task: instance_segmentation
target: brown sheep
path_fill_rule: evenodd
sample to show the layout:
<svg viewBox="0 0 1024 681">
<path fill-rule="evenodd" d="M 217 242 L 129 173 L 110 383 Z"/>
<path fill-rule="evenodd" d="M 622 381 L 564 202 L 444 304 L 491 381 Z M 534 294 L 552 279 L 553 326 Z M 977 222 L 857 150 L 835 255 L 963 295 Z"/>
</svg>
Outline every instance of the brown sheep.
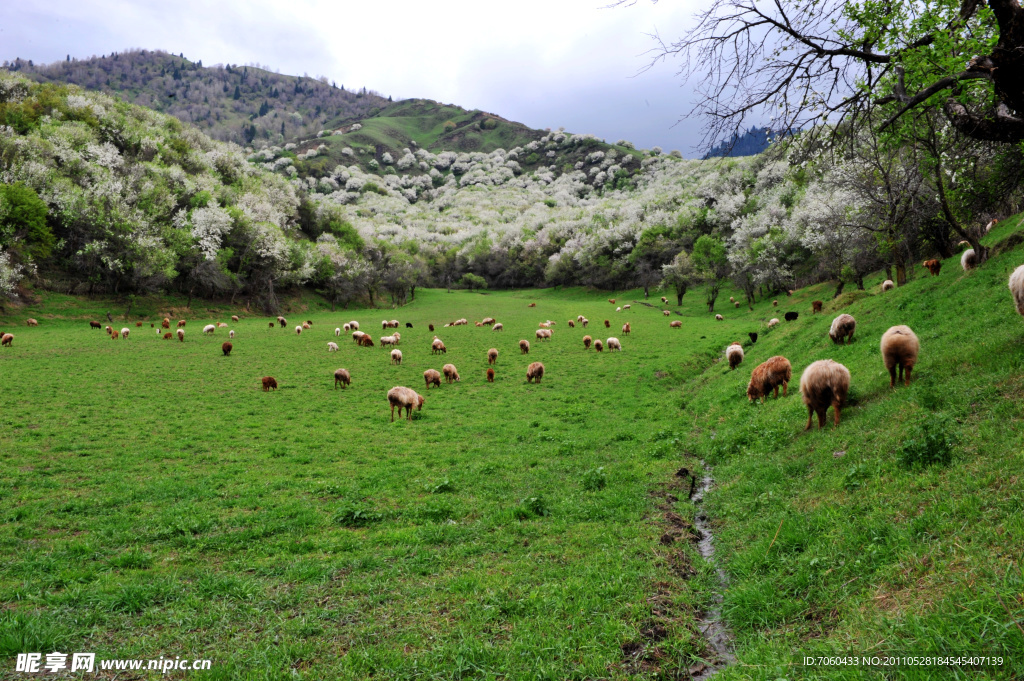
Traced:
<svg viewBox="0 0 1024 681">
<path fill-rule="evenodd" d="M 843 342 L 847 344 L 852 341 L 856 326 L 856 321 L 851 315 L 843 313 L 836 317 L 833 322 L 829 332 L 829 336 L 835 344 L 839 344 Z"/>
<path fill-rule="evenodd" d="M 819 300 L 814 300 L 816 301 L 812 301 L 812 314 L 822 312 L 823 308 L 823 302 Z"/>
<path fill-rule="evenodd" d="M 735 302 L 735 298 L 732 296 L 730 296 L 729 301 L 734 303 Z"/>
<path fill-rule="evenodd" d="M 2 343 L 2 346 L 8 347 L 12 347 L 13 340 L 14 338 L 13 334 L 5 333 L 0 339 L 0 343 Z"/>
<path fill-rule="evenodd" d="M 744 360 L 744 353 L 742 347 L 738 342 L 733 342 L 726 350 L 726 356 L 729 362 L 730 368 L 732 371 Z"/>
<path fill-rule="evenodd" d="M 144 326 L 142 325 L 144 324 L 140 321 L 138 322 L 136 322 L 136 328 Z"/>
<path fill-rule="evenodd" d="M 458 382 L 461 380 L 456 368 L 455 365 L 449 363 L 444 365 L 442 369 L 446 379 L 446 382 L 450 384 L 454 382 Z"/>
<path fill-rule="evenodd" d="M 775 301 L 774 299 L 772 303 L 773 307 L 777 307 L 778 305 L 778 300 L 776 299 Z"/>
<path fill-rule="evenodd" d="M 788 385 L 792 377 L 792 370 L 790 362 L 783 356 L 774 356 L 757 366 L 752 373 L 747 390 L 748 401 L 752 402 L 758 399 L 763 403 L 772 390 L 776 399 L 778 398 L 779 387 L 781 384 L 783 391 L 783 396 L 787 395 Z"/>
<path fill-rule="evenodd" d="M 105 327 L 105 332 L 106 332 L 108 336 L 112 333 L 113 329 L 109 325 Z"/>
<path fill-rule="evenodd" d="M 670 311 L 666 310 L 662 310 L 663 316 L 670 316 Z"/>
<path fill-rule="evenodd" d="M 1019 314 L 1024 316 L 1024 264 L 1014 270 L 1009 279 L 1008 285 L 1015 302 L 1016 308 Z"/>
<path fill-rule="evenodd" d="M 29 326 L 38 326 L 39 322 L 35 319 L 34 318 L 30 318 L 26 320 L 26 324 Z"/>
<path fill-rule="evenodd" d="M 231 321 L 233 322 L 237 322 L 239 321 L 239 317 L 236 315 L 232 315 L 231 317 Z"/>
<path fill-rule="evenodd" d="M 475 322 L 475 326 L 477 327 L 481 327 L 483 326 L 482 322 Z"/>
<path fill-rule="evenodd" d="M 271 389 L 276 390 L 278 387 L 275 377 L 266 376 L 261 379 L 263 391 L 268 391 Z"/>
<path fill-rule="evenodd" d="M 170 331 L 167 332 L 163 334 L 163 339 L 166 340 L 170 339 L 174 336 L 173 335 Z"/>
<path fill-rule="evenodd" d="M 180 342 L 184 342 L 185 331 L 182 329 L 178 329 L 176 332 L 178 339 Z"/>
<path fill-rule="evenodd" d="M 668 302 L 668 301 L 667 297 L 661 297 L 661 301 L 663 304 L 667 304 Z"/>
<path fill-rule="evenodd" d="M 581 323 L 583 327 L 583 328 L 587 328 L 589 321 L 588 319 L 584 318 L 582 322 Z"/>
<path fill-rule="evenodd" d="M 492 348 L 487 351 L 488 363 L 491 364 L 495 364 L 499 353 L 497 349 Z"/>
<path fill-rule="evenodd" d="M 928 269 L 932 276 L 939 276 L 941 270 L 942 264 L 940 260 L 934 259 L 923 261 L 922 266 Z"/>
<path fill-rule="evenodd" d="M 627 322 L 622 328 L 622 331 L 623 335 L 629 335 L 631 331 L 631 328 L 630 323 Z"/>
<path fill-rule="evenodd" d="M 164 318 L 161 323 L 161 327 L 165 329 L 169 329 L 170 322 L 170 318 Z"/>
<path fill-rule="evenodd" d="M 103 327 L 102 326 L 100 322 L 96 321 L 90 321 L 90 327 L 99 329 Z"/>
<path fill-rule="evenodd" d="M 229 356 L 232 350 L 233 346 L 230 342 L 224 342 L 222 345 L 222 349 L 224 356 Z"/>
<path fill-rule="evenodd" d="M 363 347 L 374 347 L 374 343 L 371 336 L 369 334 L 365 334 L 359 337 L 358 344 Z"/>
<path fill-rule="evenodd" d="M 682 326 L 682 322 L 678 320 L 677 320 L 670 322 L 670 327 L 673 328 L 681 328 Z"/>
<path fill-rule="evenodd" d="M 394 422 L 394 410 L 397 405 L 399 412 L 399 418 L 401 418 L 403 407 L 407 412 L 407 420 L 411 421 L 411 412 L 414 405 L 420 411 L 425 401 L 423 397 L 411 389 L 406 387 L 397 386 L 389 390 L 387 394 L 388 400 L 391 407 L 391 422 Z"/>
<path fill-rule="evenodd" d="M 787 296 L 792 296 L 795 292 L 794 290 L 787 290 Z"/>
<path fill-rule="evenodd" d="M 481 324 L 486 325 L 493 325 L 496 321 L 496 319 L 492 317 L 487 317 L 482 320 Z"/>
<path fill-rule="evenodd" d="M 310 327 L 313 325 L 313 321 L 312 320 L 308 320 L 304 323 Z"/>
<path fill-rule="evenodd" d="M 269 328 L 274 328 L 274 322 L 269 322 L 268 324 Z"/>
<path fill-rule="evenodd" d="M 434 330 L 434 325 L 432 324 L 430 324 L 428 325 L 429 331 L 433 332 Z"/>
<path fill-rule="evenodd" d="M 905 379 L 905 385 L 909 385 L 913 368 L 917 362 L 920 346 L 918 338 L 908 326 L 898 325 L 890 328 L 883 334 L 880 345 L 881 352 L 885 366 L 890 375 L 890 387 L 894 387 L 897 379 L 897 369 L 901 380 Z"/>
<path fill-rule="evenodd" d="M 184 328 L 186 325 L 186 320 L 179 320 L 177 323 L 177 328 Z"/>
<path fill-rule="evenodd" d="M 568 326 L 571 328 L 575 328 L 575 322 L 572 320 L 568 320 Z"/>
<path fill-rule="evenodd" d="M 536 303 L 531 303 L 527 306 L 530 308 L 534 308 L 536 307 Z"/>
<path fill-rule="evenodd" d="M 337 389 L 339 382 L 343 389 L 351 385 L 351 379 L 348 370 L 343 368 L 339 368 L 334 373 L 334 389 Z"/>
<path fill-rule="evenodd" d="M 583 342 L 585 350 L 589 349 L 591 345 L 592 341 L 591 335 L 587 335 L 583 337 Z"/>
<path fill-rule="evenodd" d="M 539 384 L 544 374 L 544 365 L 539 362 L 534 362 L 529 365 L 527 372 L 527 379 L 528 383 L 535 382 Z"/>
<path fill-rule="evenodd" d="M 435 338 L 432 342 L 432 354 L 436 354 L 439 353 L 446 354 L 447 350 L 443 342 L 439 339 Z"/>
<path fill-rule="evenodd" d="M 494 381 L 495 372 L 492 368 L 488 368 L 486 374 L 487 382 L 489 382 L 493 383 Z"/>
<path fill-rule="evenodd" d="M 277 321 L 281 328 L 284 328 L 287 324 L 287 320 L 282 316 L 278 316 Z"/>
<path fill-rule="evenodd" d="M 840 422 L 840 412 L 850 389 L 850 373 L 846 367 L 830 359 L 815 361 L 803 373 L 800 380 L 800 387 L 803 400 L 808 410 L 808 420 L 805 430 L 811 430 L 813 413 L 818 414 L 819 430 L 823 428 L 828 407 L 832 406 L 834 410 L 834 423 L 837 427 Z"/>
<path fill-rule="evenodd" d="M 734 307 L 738 309 L 739 307 L 740 309 L 740 302 L 738 301 L 734 301 Z"/>
<path fill-rule="evenodd" d="M 429 389 L 432 384 L 439 388 L 440 386 L 441 373 L 433 369 L 427 369 L 423 374 L 426 385 L 426 389 Z"/>
<path fill-rule="evenodd" d="M 519 346 L 521 350 L 521 354 L 528 354 L 530 349 L 530 345 L 529 341 L 523 339 L 519 341 Z"/>
<path fill-rule="evenodd" d="M 116 340 L 120 337 L 120 333 L 116 329 L 112 329 L 110 336 L 112 340 Z"/>
<path fill-rule="evenodd" d="M 608 302 L 612 304 L 615 304 L 616 302 L 616 300 L 614 299 L 609 299 Z"/>
<path fill-rule="evenodd" d="M 150 324 L 151 328 L 154 328 L 155 326 L 155 324 L 153 323 Z"/>
<path fill-rule="evenodd" d="M 604 348 L 603 343 L 599 338 L 598 340 L 594 341 L 594 346 L 595 350 L 599 353 L 603 351 Z"/>
<path fill-rule="evenodd" d="M 301 324 L 301 328 L 304 330 L 308 330 L 312 327 L 311 326 L 308 322 Z"/>
<path fill-rule="evenodd" d="M 604 319 L 604 324 L 606 328 L 610 328 L 610 321 L 606 319 L 605 321 Z"/>
</svg>

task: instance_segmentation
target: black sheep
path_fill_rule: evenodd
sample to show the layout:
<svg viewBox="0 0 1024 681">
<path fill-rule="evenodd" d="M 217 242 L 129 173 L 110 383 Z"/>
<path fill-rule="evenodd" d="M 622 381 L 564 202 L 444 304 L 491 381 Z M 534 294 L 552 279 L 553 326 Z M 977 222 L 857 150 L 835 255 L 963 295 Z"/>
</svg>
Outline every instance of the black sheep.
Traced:
<svg viewBox="0 0 1024 681">
<path fill-rule="evenodd" d="M 758 335 L 756 332 L 749 332 L 748 335 L 750 339 L 752 344 L 757 342 Z"/>
<path fill-rule="evenodd" d="M 798 312 L 793 311 L 795 312 L 787 312 L 784 317 L 786 321 L 793 321 L 797 319 L 798 317 Z"/>
</svg>

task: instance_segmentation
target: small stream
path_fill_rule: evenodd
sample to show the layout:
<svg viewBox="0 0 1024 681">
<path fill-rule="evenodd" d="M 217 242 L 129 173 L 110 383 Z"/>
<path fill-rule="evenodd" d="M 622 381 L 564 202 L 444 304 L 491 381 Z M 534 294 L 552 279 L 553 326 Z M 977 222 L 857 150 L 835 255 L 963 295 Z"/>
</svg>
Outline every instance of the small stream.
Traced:
<svg viewBox="0 0 1024 681">
<path fill-rule="evenodd" d="M 701 459 L 703 477 L 691 500 L 697 507 L 695 526 L 700 534 L 698 549 L 701 555 L 715 568 L 718 579 L 718 586 L 713 595 L 711 607 L 699 619 L 701 630 L 715 654 L 715 659 L 708 661 L 713 663 L 706 666 L 692 675 L 692 679 L 705 679 L 709 678 L 725 667 L 736 662 L 733 647 L 734 636 L 722 617 L 723 592 L 727 582 L 727 576 L 724 570 L 715 560 L 714 539 L 709 519 L 704 507 L 704 496 L 714 483 L 711 473 L 712 469 Z"/>
</svg>

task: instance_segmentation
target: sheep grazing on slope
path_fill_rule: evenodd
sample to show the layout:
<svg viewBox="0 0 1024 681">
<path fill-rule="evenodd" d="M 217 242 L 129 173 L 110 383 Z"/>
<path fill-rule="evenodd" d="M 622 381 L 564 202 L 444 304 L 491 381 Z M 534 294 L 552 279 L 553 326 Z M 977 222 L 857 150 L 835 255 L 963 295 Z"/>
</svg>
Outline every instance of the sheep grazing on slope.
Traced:
<svg viewBox="0 0 1024 681">
<path fill-rule="evenodd" d="M 613 337 L 609 337 L 606 342 L 609 351 L 615 350 L 622 351 L 621 343 L 618 338 Z"/>
<path fill-rule="evenodd" d="M 433 332 L 434 330 L 434 325 L 432 324 L 428 324 L 428 327 L 429 331 Z"/>
<path fill-rule="evenodd" d="M 14 338 L 13 334 L 5 333 L 0 339 L 0 343 L 5 347 L 12 347 L 13 340 Z"/>
<path fill-rule="evenodd" d="M 614 300 L 616 299 L 609 299 L 608 301 L 609 303 L 614 305 L 616 301 Z"/>
<path fill-rule="evenodd" d="M 738 309 L 740 307 L 740 303 L 739 301 L 735 301 L 734 303 L 734 307 Z"/>
<path fill-rule="evenodd" d="M 544 373 L 544 365 L 539 362 L 534 362 L 529 365 L 527 372 L 527 379 L 528 383 L 533 382 L 540 383 Z"/>
<path fill-rule="evenodd" d="M 786 294 L 787 294 L 788 297 L 790 297 L 796 292 L 793 290 L 787 290 Z"/>
<path fill-rule="evenodd" d="M 100 322 L 96 321 L 90 321 L 90 327 L 99 329 L 103 327 L 102 326 Z"/>
<path fill-rule="evenodd" d="M 118 331 L 112 329 L 110 335 L 110 336 L 112 340 L 116 340 L 120 338 L 120 335 Z"/>
<path fill-rule="evenodd" d="M 961 266 L 964 271 L 969 271 L 977 266 L 977 255 L 973 248 L 964 251 L 961 257 Z"/>
<path fill-rule="evenodd" d="M 447 383 L 459 382 L 461 379 L 454 364 L 445 364 L 442 368 Z"/>
<path fill-rule="evenodd" d="M 345 333 L 349 333 L 353 330 L 350 324 L 346 323 L 341 327 L 335 329 L 335 335 L 339 337 L 343 330 Z"/>
<path fill-rule="evenodd" d="M 232 315 L 231 320 L 232 322 L 236 322 L 237 323 L 239 321 L 239 317 L 236 315 Z"/>
<path fill-rule="evenodd" d="M 670 311 L 666 310 L 662 310 L 663 316 L 670 316 Z"/>
<path fill-rule="evenodd" d="M 775 301 L 774 299 L 772 303 L 773 307 L 777 307 L 778 305 L 778 300 L 776 299 Z"/>
<path fill-rule="evenodd" d="M 439 339 L 435 338 L 432 343 L 432 354 L 442 353 L 446 355 L 446 348 L 443 342 Z"/>
<path fill-rule="evenodd" d="M 735 298 L 731 296 L 730 295 L 729 301 L 731 302 L 735 302 Z"/>
<path fill-rule="evenodd" d="M 229 325 L 225 323 L 216 323 L 217 328 L 225 328 Z"/>
<path fill-rule="evenodd" d="M 170 318 L 164 318 L 161 323 L 161 327 L 165 329 L 169 329 L 170 322 Z"/>
<path fill-rule="evenodd" d="M 352 330 L 359 330 L 359 323 L 356 321 L 351 321 L 350 320 L 349 325 Z"/>
<path fill-rule="evenodd" d="M 308 320 L 304 323 L 309 326 L 307 327 L 312 327 L 313 323 L 313 321 L 312 320 Z"/>
<path fill-rule="evenodd" d="M 587 328 L 587 327 L 589 323 L 589 319 L 586 318 L 585 317 L 581 323 L 583 327 L 583 328 Z"/>
<path fill-rule="evenodd" d="M 742 347 L 738 342 L 735 342 L 726 348 L 726 356 L 729 362 L 730 369 L 733 370 L 744 360 L 744 353 Z"/>
<path fill-rule="evenodd" d="M 546 322 L 542 322 L 538 324 L 540 328 L 550 328 L 550 323 Z"/>
<path fill-rule="evenodd" d="M 575 322 L 572 320 L 568 320 L 567 323 L 570 328 L 575 328 Z"/>
<path fill-rule="evenodd" d="M 431 369 L 427 369 L 423 374 L 427 390 L 432 385 L 440 388 L 441 374 L 437 370 Z"/>
<path fill-rule="evenodd" d="M 631 305 L 627 304 L 628 305 L 624 305 L 623 308 L 625 310 L 629 310 L 631 307 Z"/>
<path fill-rule="evenodd" d="M 886 292 L 896 287 L 893 281 L 888 279 L 882 282 L 881 288 L 882 292 Z"/>
<path fill-rule="evenodd" d="M 788 384 L 791 380 L 792 374 L 791 363 L 783 356 L 774 356 L 757 366 L 752 373 L 747 390 L 748 401 L 752 402 L 758 399 L 764 402 L 768 395 L 774 391 L 774 395 L 777 400 L 779 387 L 783 388 L 783 396 L 787 395 Z"/>
<path fill-rule="evenodd" d="M 603 351 L 604 347 L 602 341 L 599 339 L 594 342 L 594 346 L 595 350 L 599 353 Z"/>
<path fill-rule="evenodd" d="M 772 317 L 772 318 L 768 320 L 768 327 L 769 329 L 779 323 L 779 318 L 777 317 Z"/>
<path fill-rule="evenodd" d="M 336 343 L 332 342 L 328 342 L 327 347 L 328 351 L 331 352 L 337 352 L 338 350 L 338 346 Z"/>
<path fill-rule="evenodd" d="M 856 320 L 850 315 L 845 313 L 836 317 L 833 321 L 829 332 L 829 336 L 836 345 L 841 343 L 847 344 L 852 341 L 856 326 Z"/>
<path fill-rule="evenodd" d="M 136 322 L 136 328 L 144 326 L 142 325 L 144 324 L 140 321 L 141 322 Z"/>
<path fill-rule="evenodd" d="M 176 333 L 179 341 L 182 342 L 184 341 L 185 331 L 182 329 L 178 329 Z"/>
<path fill-rule="evenodd" d="M 343 389 L 351 384 L 351 379 L 348 370 L 343 368 L 339 368 L 334 373 L 334 389 L 337 389 L 339 383 L 341 384 Z"/>
<path fill-rule="evenodd" d="M 39 324 L 37 320 L 33 318 L 30 318 L 26 320 L 26 324 L 29 326 L 38 326 Z"/>
<path fill-rule="evenodd" d="M 112 327 L 108 325 L 108 326 L 105 327 L 105 334 L 106 332 L 109 337 L 113 331 Z"/>
<path fill-rule="evenodd" d="M 475 322 L 475 326 L 477 327 L 481 327 L 483 326 L 482 322 Z"/>
<path fill-rule="evenodd" d="M 589 349 L 591 345 L 592 341 L 591 335 L 587 335 L 583 337 L 583 342 L 585 350 Z"/>
<path fill-rule="evenodd" d="M 534 308 L 536 307 L 536 303 L 531 303 L 527 306 L 530 308 Z"/>
<path fill-rule="evenodd" d="M 301 335 L 303 328 L 301 325 L 299 325 L 295 327 L 295 331 L 297 335 Z"/>
<path fill-rule="evenodd" d="M 629 335 L 631 331 L 631 327 L 629 322 L 623 325 L 622 330 L 623 335 Z"/>
<path fill-rule="evenodd" d="M 792 321 L 798 319 L 799 313 L 794 311 L 785 313 L 784 318 L 787 322 Z"/>
<path fill-rule="evenodd" d="M 487 351 L 488 363 L 491 364 L 495 364 L 499 353 L 496 348 L 492 348 Z"/>
<path fill-rule="evenodd" d="M 812 301 L 812 314 L 819 313 L 823 311 L 823 301 L 817 300 Z"/>
<path fill-rule="evenodd" d="M 168 331 L 169 332 L 164 333 L 163 335 L 163 339 L 166 340 L 170 339 L 173 337 L 172 333 Z"/>
<path fill-rule="evenodd" d="M 353 341 L 359 344 L 362 337 L 366 335 L 365 332 L 358 331 L 354 331 L 352 334 Z"/>
<path fill-rule="evenodd" d="M 1024 265 L 1020 265 L 1010 276 L 1008 285 L 1015 302 L 1016 308 L 1019 314 L 1024 316 Z"/>
<path fill-rule="evenodd" d="M 678 320 L 675 320 L 670 322 L 670 328 L 682 328 L 682 322 Z"/>
<path fill-rule="evenodd" d="M 386 330 L 388 327 L 388 321 L 386 320 L 382 320 L 382 330 Z"/>
<path fill-rule="evenodd" d="M 720 314 L 716 314 L 714 318 L 718 321 L 723 321 L 724 319 L 724 317 Z"/>
<path fill-rule="evenodd" d="M 668 301 L 667 297 L 661 297 L 661 301 L 663 304 L 667 304 L 668 302 Z"/>
<path fill-rule="evenodd" d="M 229 356 L 233 348 L 232 343 L 228 342 L 224 342 L 222 345 L 222 351 L 225 356 Z"/>
<path fill-rule="evenodd" d="M 522 354 L 528 354 L 530 349 L 530 344 L 528 340 L 523 339 L 519 341 L 519 346 Z"/>
<path fill-rule="evenodd" d="M 922 266 L 928 269 L 932 276 L 939 276 L 941 270 L 942 264 L 940 260 L 934 259 L 923 261 Z"/>
<path fill-rule="evenodd" d="M 501 323 L 495 323 L 492 328 L 493 331 L 495 331 L 499 332 L 503 330 L 503 324 Z"/>
<path fill-rule="evenodd" d="M 202 332 L 205 334 L 212 334 L 215 332 L 216 328 L 214 325 L 210 324 L 205 326 L 204 327 Z"/>
<path fill-rule="evenodd" d="M 621 307 L 617 307 L 616 310 L 616 312 L 620 312 L 622 309 Z"/>
<path fill-rule="evenodd" d="M 610 321 L 606 319 L 605 321 L 604 319 L 604 324 L 606 328 L 610 328 Z"/>
<path fill-rule="evenodd" d="M 126 327 L 123 327 L 121 331 L 121 336 L 123 339 L 127 339 L 129 337 L 130 329 Z"/>
<path fill-rule="evenodd" d="M 401 419 L 403 407 L 407 412 L 407 420 L 411 421 L 411 412 L 414 406 L 420 411 L 425 401 L 423 397 L 411 389 L 406 387 L 396 386 L 388 391 L 387 396 L 391 409 L 391 422 L 394 422 L 394 410 L 397 405 L 399 413 Z"/>
<path fill-rule="evenodd" d="M 987 223 L 987 224 L 984 230 L 986 234 L 990 232 L 991 230 L 999 221 L 998 219 L 994 219 Z"/>
<path fill-rule="evenodd" d="M 815 361 L 803 373 L 800 380 L 800 387 L 803 400 L 808 409 L 808 420 L 805 430 L 811 430 L 813 414 L 818 413 L 819 430 L 824 426 L 827 410 L 830 405 L 834 410 L 834 423 L 837 427 L 840 422 L 840 412 L 850 389 L 850 373 L 846 367 L 830 359 Z"/>
<path fill-rule="evenodd" d="M 401 323 L 397 320 L 390 320 L 389 325 L 392 328 L 399 328 L 400 324 Z M 465 320 L 463 320 L 463 323 L 465 323 Z"/>
<path fill-rule="evenodd" d="M 894 387 L 897 379 L 897 371 L 901 380 L 905 379 L 905 385 L 909 385 L 912 370 L 917 361 L 920 347 L 918 338 L 908 326 L 898 325 L 890 328 L 883 334 L 880 345 L 882 357 L 886 368 L 890 375 L 890 387 Z"/>
<path fill-rule="evenodd" d="M 755 332 L 749 332 L 748 335 L 750 339 L 752 344 L 756 343 L 758 338 L 758 334 Z"/>
<path fill-rule="evenodd" d="M 535 332 L 535 336 L 537 340 L 543 340 L 546 336 L 546 335 L 549 331 L 545 329 L 539 329 Z"/>
<path fill-rule="evenodd" d="M 284 317 L 280 316 L 277 317 L 277 322 L 278 322 L 281 328 L 283 328 L 287 325 L 287 321 Z"/>
<path fill-rule="evenodd" d="M 380 337 L 380 344 L 382 348 L 387 345 L 393 346 L 397 344 L 397 339 L 393 336 L 386 336 Z"/>
<path fill-rule="evenodd" d="M 390 354 L 391 362 L 392 365 L 401 365 L 403 357 L 401 350 L 393 349 Z"/>
<path fill-rule="evenodd" d="M 234 330 L 230 330 L 229 333 L 229 338 L 232 339 L 233 339 L 235 335 L 235 331 Z"/>
<path fill-rule="evenodd" d="M 311 326 L 308 322 L 306 322 L 302 324 L 301 327 L 303 330 L 308 330 L 312 327 Z"/>
<path fill-rule="evenodd" d="M 272 389 L 276 391 L 278 387 L 275 377 L 266 376 L 261 378 L 262 386 L 263 391 L 268 391 Z"/>
<path fill-rule="evenodd" d="M 363 334 L 359 339 L 359 345 L 362 347 L 374 347 L 374 343 L 371 336 L 368 334 Z"/>
<path fill-rule="evenodd" d="M 184 328 L 187 324 L 186 320 L 179 320 L 177 323 L 177 328 Z"/>
<path fill-rule="evenodd" d="M 496 321 L 496 319 L 492 317 L 487 317 L 483 319 L 481 323 L 484 325 L 493 325 Z"/>
<path fill-rule="evenodd" d="M 274 324 L 273 322 L 269 322 L 268 325 L 269 328 L 274 328 Z"/>
<path fill-rule="evenodd" d="M 487 382 L 489 382 L 493 383 L 494 381 L 495 373 L 493 369 L 492 368 L 488 368 L 486 374 Z"/>
</svg>

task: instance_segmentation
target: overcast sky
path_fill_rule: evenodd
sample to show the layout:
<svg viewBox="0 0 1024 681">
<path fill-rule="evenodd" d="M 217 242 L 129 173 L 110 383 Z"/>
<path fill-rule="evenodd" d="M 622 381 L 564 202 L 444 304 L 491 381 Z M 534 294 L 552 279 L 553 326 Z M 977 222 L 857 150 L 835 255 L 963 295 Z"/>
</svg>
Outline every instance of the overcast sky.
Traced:
<svg viewBox="0 0 1024 681">
<path fill-rule="evenodd" d="M 164 49 L 210 65 L 217 63 L 259 63 L 286 74 L 324 76 L 349 88 L 366 87 L 396 98 L 422 97 L 484 110 L 538 128 L 565 128 L 574 133 L 592 133 L 611 142 L 623 137 L 644 148 L 678 149 L 691 158 L 700 139 L 700 121 L 678 119 L 690 109 L 691 88 L 677 77 L 678 63 L 666 61 L 643 73 L 653 43 L 648 34 L 657 31 L 666 38 L 679 37 L 700 5 L 696 0 L 657 3 L 639 0 L 634 5 L 604 9 L 610 0 L 518 0 L 501 3 L 459 0 L 439 2 L 279 0 L 47 0 L 43 2 L 1 2 L 0 7 L 0 61 L 17 57 L 47 63 L 70 56 L 80 58 L 133 48 Z"/>
</svg>

